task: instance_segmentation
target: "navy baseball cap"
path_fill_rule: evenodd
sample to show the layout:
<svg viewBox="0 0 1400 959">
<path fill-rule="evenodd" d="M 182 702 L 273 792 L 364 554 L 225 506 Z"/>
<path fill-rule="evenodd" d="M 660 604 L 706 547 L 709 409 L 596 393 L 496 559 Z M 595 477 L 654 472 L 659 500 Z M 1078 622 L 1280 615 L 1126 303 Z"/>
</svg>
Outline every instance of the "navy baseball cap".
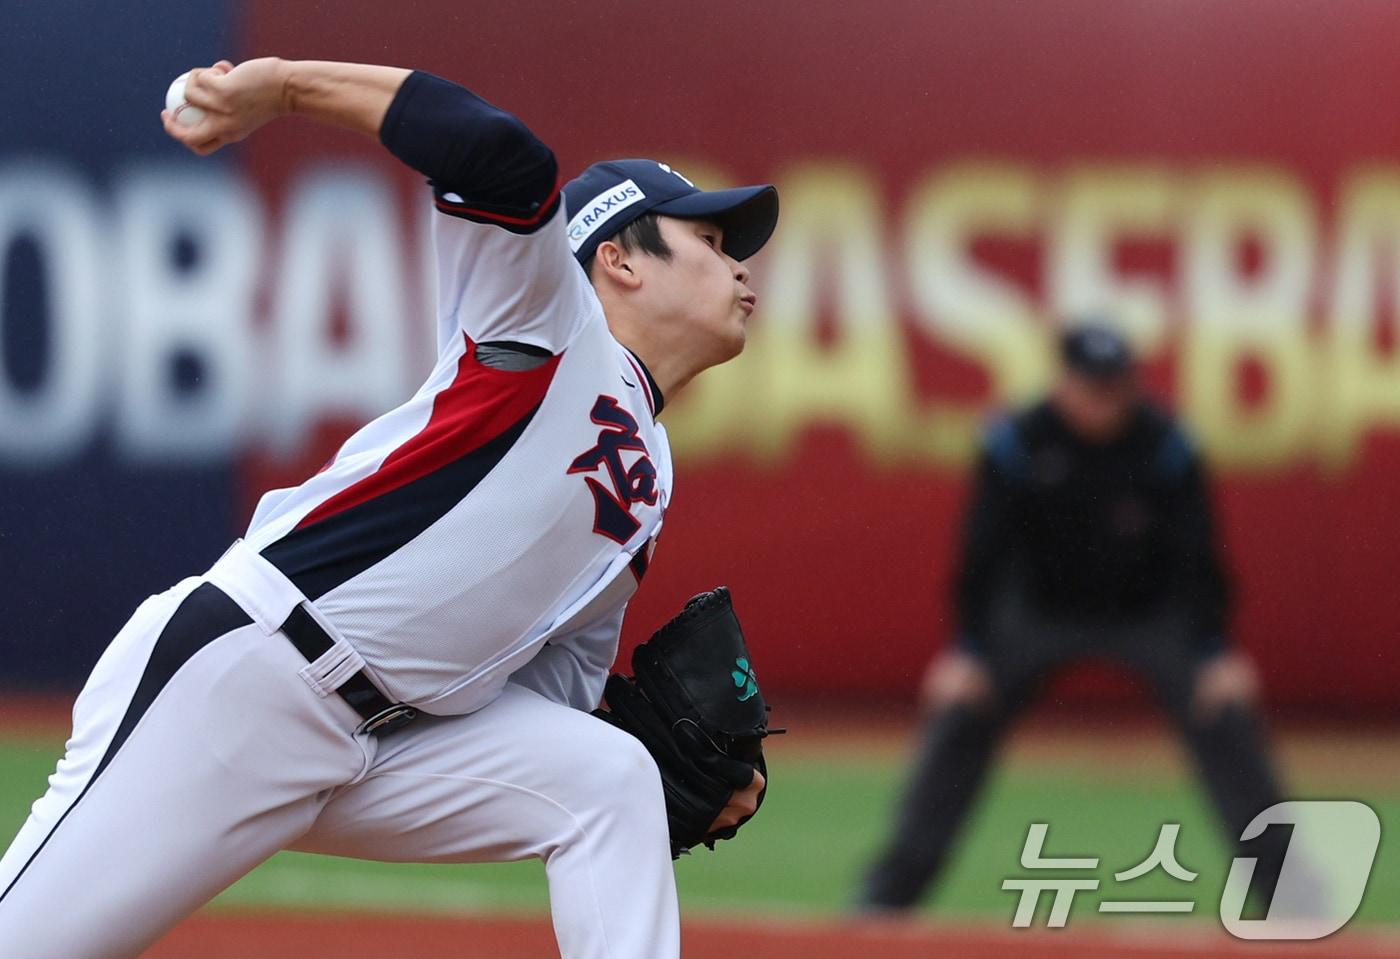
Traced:
<svg viewBox="0 0 1400 959">
<path fill-rule="evenodd" d="M 599 246 L 646 212 L 681 218 L 702 218 L 715 221 L 723 231 L 722 250 L 739 262 L 756 253 L 769 240 L 778 218 L 778 195 L 773 185 L 756 185 L 716 191 L 703 191 L 668 165 L 647 159 L 620 159 L 595 163 L 563 188 L 569 243 L 578 262 L 586 263 Z"/>
<path fill-rule="evenodd" d="M 1134 359 L 1130 345 L 1121 333 L 1105 325 L 1096 322 L 1076 325 L 1065 332 L 1061 339 L 1061 357 L 1067 368 L 1087 378 L 1104 381 L 1119 379 L 1133 373 Z"/>
</svg>

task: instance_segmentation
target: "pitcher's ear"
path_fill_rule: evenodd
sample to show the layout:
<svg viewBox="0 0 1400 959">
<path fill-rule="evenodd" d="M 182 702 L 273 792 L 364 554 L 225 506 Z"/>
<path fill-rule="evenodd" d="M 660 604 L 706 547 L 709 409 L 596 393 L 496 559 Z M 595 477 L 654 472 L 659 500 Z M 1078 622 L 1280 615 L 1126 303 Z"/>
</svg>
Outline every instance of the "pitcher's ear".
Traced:
<svg viewBox="0 0 1400 959">
<path fill-rule="evenodd" d="M 614 240 L 606 240 L 597 247 L 592 266 L 592 275 L 595 280 L 606 278 L 610 281 L 626 288 L 634 288 L 640 284 L 640 278 L 632 267 L 632 255 Z"/>
</svg>

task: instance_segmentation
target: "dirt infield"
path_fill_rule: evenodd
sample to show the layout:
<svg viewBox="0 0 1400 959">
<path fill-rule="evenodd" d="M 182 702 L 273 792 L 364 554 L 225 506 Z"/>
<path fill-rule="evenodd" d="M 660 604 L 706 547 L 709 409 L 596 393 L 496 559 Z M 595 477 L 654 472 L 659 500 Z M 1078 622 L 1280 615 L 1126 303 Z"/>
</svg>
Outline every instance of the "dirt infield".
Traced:
<svg viewBox="0 0 1400 959">
<path fill-rule="evenodd" d="M 1225 937 L 1196 932 L 1116 934 L 1034 930 L 1024 932 L 935 927 L 924 923 L 870 922 L 866 923 L 790 922 L 688 923 L 684 938 L 685 959 L 715 959 L 748 956 L 766 959 L 992 959 L 1182 959 L 1186 957 L 1315 957 L 1319 959 L 1375 959 L 1400 956 L 1400 942 L 1346 932 L 1316 944 L 1296 945 L 1239 943 Z M 503 959 L 542 959 L 559 956 L 546 919 L 448 919 L 338 915 L 307 916 L 289 913 L 199 915 L 180 926 L 147 955 L 151 959 L 395 959 L 402 957 L 499 957 Z"/>
</svg>

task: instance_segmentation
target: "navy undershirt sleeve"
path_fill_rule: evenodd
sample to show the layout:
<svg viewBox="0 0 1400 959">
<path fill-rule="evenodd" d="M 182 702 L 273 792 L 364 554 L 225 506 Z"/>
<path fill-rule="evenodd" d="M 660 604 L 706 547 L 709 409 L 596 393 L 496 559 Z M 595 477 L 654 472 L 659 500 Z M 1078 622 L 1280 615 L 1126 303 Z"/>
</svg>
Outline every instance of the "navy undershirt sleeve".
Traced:
<svg viewBox="0 0 1400 959">
<path fill-rule="evenodd" d="M 503 226 L 516 232 L 529 232 L 549 219 L 558 203 L 558 165 L 553 153 L 516 117 L 492 105 L 461 86 L 417 70 L 404 81 L 386 113 L 380 129 L 380 140 L 394 156 L 430 178 L 442 212 Z"/>
</svg>

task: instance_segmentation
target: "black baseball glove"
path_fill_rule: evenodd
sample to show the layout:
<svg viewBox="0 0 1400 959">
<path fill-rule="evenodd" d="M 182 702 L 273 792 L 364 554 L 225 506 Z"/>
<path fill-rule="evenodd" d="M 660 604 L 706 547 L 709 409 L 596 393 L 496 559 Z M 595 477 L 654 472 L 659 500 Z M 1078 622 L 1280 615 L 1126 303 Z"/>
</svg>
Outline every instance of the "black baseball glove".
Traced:
<svg viewBox="0 0 1400 959">
<path fill-rule="evenodd" d="M 682 612 L 635 649 L 632 659 L 634 678 L 614 674 L 607 680 L 604 697 L 608 708 L 594 714 L 640 739 L 658 764 L 663 784 L 674 858 L 702 843 L 712 849 L 716 840 L 733 838 L 748 817 L 735 826 L 710 833 L 710 827 L 724 809 L 734 791 L 750 785 L 755 769 L 767 776 L 761 742 L 769 733 L 766 707 L 727 588 L 721 587 L 688 600 Z M 766 786 L 757 799 L 762 803 Z"/>
</svg>

